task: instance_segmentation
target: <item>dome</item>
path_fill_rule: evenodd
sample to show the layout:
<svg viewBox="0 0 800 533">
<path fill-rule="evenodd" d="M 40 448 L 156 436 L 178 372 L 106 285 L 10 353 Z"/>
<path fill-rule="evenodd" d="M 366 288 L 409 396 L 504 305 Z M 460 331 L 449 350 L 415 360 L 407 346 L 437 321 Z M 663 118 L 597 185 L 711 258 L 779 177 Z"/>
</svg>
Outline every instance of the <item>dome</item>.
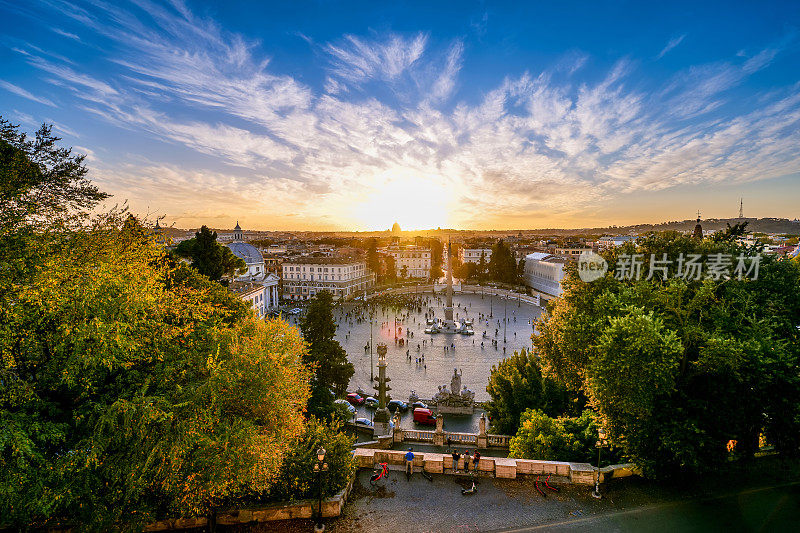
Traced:
<svg viewBox="0 0 800 533">
<path fill-rule="evenodd" d="M 233 254 L 242 259 L 247 265 L 260 264 L 264 262 L 263 257 L 257 248 L 252 245 L 245 242 L 232 242 L 227 244 L 227 246 Z"/>
<path fill-rule="evenodd" d="M 397 234 L 401 232 L 401 229 L 399 224 L 397 223 L 399 222 L 395 222 L 392 227 L 391 231 L 393 232 L 391 233 Z"/>
</svg>

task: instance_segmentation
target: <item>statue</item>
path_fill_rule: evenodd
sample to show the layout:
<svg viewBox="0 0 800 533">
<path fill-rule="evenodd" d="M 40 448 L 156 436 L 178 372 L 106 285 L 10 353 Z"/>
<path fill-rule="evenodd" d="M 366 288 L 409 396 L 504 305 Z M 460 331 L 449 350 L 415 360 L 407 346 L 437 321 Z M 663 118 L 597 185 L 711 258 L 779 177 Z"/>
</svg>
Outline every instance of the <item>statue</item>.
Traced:
<svg viewBox="0 0 800 533">
<path fill-rule="evenodd" d="M 461 389 L 461 374 L 458 373 L 457 369 L 454 369 L 454 374 L 451 380 L 451 386 L 450 390 L 451 390 L 453 394 L 458 394 Z M 463 370 L 462 373 L 463 375 Z"/>
</svg>

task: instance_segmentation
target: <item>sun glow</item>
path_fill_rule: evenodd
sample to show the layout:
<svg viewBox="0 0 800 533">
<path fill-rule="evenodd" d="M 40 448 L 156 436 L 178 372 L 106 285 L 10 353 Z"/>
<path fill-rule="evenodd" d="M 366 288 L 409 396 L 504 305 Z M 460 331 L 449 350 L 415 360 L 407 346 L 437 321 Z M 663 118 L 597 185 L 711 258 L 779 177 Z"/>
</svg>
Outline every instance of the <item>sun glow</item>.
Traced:
<svg viewBox="0 0 800 533">
<path fill-rule="evenodd" d="M 366 194 L 352 202 L 346 215 L 352 218 L 357 225 L 367 230 L 378 230 L 389 229 L 396 220 L 403 230 L 416 230 L 446 227 L 449 219 L 448 213 L 452 195 L 440 176 L 424 176 L 408 171 L 387 173 L 374 179 L 376 183 Z"/>
</svg>

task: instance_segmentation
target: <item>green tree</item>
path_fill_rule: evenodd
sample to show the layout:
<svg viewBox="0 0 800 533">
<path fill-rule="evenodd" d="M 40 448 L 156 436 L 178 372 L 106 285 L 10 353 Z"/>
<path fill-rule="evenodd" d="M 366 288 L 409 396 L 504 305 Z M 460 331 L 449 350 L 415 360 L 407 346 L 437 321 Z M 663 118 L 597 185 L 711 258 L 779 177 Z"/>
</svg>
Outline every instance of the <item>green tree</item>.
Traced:
<svg viewBox="0 0 800 533">
<path fill-rule="evenodd" d="M 497 282 L 513 284 L 517 279 L 517 265 L 512 253 L 508 247 L 501 238 L 492 248 L 492 254 L 489 261 L 488 269 L 490 278 Z"/>
<path fill-rule="evenodd" d="M 301 431 L 310 375 L 301 363 L 304 347 L 296 330 L 279 321 L 263 322 L 251 317 L 241 299 L 170 258 L 139 226 L 129 219 L 124 225 L 105 224 L 70 235 L 65 246 L 43 258 L 28 283 L 14 288 L 13 305 L 6 316 L 10 323 L 0 339 L 3 366 L 0 377 L 0 516 L 15 526 L 50 518 L 76 521 L 95 529 L 106 529 L 118 522 L 139 528 L 142 523 L 168 514 L 199 515 L 229 500 L 268 489 L 274 480 L 289 442 Z"/>
<path fill-rule="evenodd" d="M 333 316 L 333 299 L 331 293 L 321 290 L 310 303 L 301 324 L 301 329 L 308 348 L 305 362 L 313 368 L 315 373 L 312 383 L 312 394 L 308 407 L 310 414 L 326 418 L 333 410 L 334 391 L 338 395 L 344 392 L 354 372 L 354 367 L 347 359 L 347 354 L 335 338 L 336 326 Z"/>
<path fill-rule="evenodd" d="M 183 241 L 176 247 L 175 252 L 179 257 L 192 258 L 192 266 L 202 274 L 208 277 L 213 281 L 219 281 L 223 275 L 232 275 L 236 272 L 245 273 L 247 267 L 244 261 L 232 253 L 228 247 L 217 243 L 217 233 L 211 230 L 204 224 L 194 238 Z"/>
<path fill-rule="evenodd" d="M 373 238 L 368 240 L 367 257 L 367 265 L 370 270 L 378 275 L 381 271 L 381 262 L 380 257 L 377 250 L 377 239 Z"/>
<path fill-rule="evenodd" d="M 486 389 L 492 400 L 485 405 L 491 421 L 493 431 L 503 434 L 515 435 L 520 423 L 520 417 L 527 408 L 540 409 L 553 417 L 581 410 L 583 402 L 576 394 L 572 394 L 560 383 L 543 375 L 541 367 L 535 355 L 523 349 L 504 359 L 492 367 Z"/>
<path fill-rule="evenodd" d="M 443 262 L 443 243 L 438 239 L 429 239 L 428 244 L 431 250 L 431 278 L 435 279 L 439 279 L 443 274 L 442 266 Z"/>
<path fill-rule="evenodd" d="M 758 278 L 685 279 L 676 277 L 677 264 L 670 265 L 666 280 L 660 273 L 648 279 L 616 279 L 612 272 L 592 283 L 581 282 L 574 266 L 568 264 L 563 296 L 550 307 L 533 340 L 547 373 L 574 388 L 579 388 L 588 396 L 614 441 L 649 474 L 668 475 L 683 472 L 701 472 L 724 464 L 729 456 L 726 446 L 729 440 L 737 441 L 737 454 L 752 458 L 762 434 L 783 453 L 797 453 L 800 445 L 800 379 L 800 330 L 800 269 L 798 263 L 761 256 Z M 619 254 L 641 253 L 643 258 L 677 257 L 695 253 L 707 258 L 726 253 L 735 256 L 748 251 L 728 239 L 697 241 L 674 232 L 646 234 L 635 244 L 628 244 L 605 254 L 612 268 Z M 650 270 L 647 259 L 642 272 Z"/>
<path fill-rule="evenodd" d="M 593 412 L 586 409 L 579 417 L 551 417 L 537 409 L 527 409 L 522 415 L 519 429 L 509 444 L 509 457 L 528 459 L 575 462 L 596 462 L 596 443 L 598 431 Z M 617 455 L 613 450 L 606 454 L 606 462 L 612 462 Z"/>
<path fill-rule="evenodd" d="M 316 451 L 321 447 L 326 450 L 325 461 L 330 469 L 322 476 L 322 491 L 324 496 L 330 496 L 342 490 L 356 470 L 352 452 L 353 438 L 340 431 L 339 422 L 324 422 L 312 417 L 308 421 L 300 438 L 296 440 L 282 465 L 278 480 L 267 493 L 268 500 L 286 501 L 313 498 L 317 496 L 317 476 L 313 469 L 317 459 Z"/>
</svg>

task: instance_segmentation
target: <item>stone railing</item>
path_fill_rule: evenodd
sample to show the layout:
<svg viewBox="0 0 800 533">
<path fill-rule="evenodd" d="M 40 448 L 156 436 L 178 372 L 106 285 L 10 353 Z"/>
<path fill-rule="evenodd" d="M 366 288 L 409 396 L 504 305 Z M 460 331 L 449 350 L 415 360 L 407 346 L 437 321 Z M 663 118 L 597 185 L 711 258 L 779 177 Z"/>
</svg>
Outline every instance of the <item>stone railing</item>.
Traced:
<svg viewBox="0 0 800 533">
<path fill-rule="evenodd" d="M 428 442 L 432 442 L 434 438 L 434 431 L 414 430 L 407 430 L 403 429 L 402 432 L 403 437 L 403 441 L 413 441 Z"/>
<path fill-rule="evenodd" d="M 492 446 L 508 448 L 510 444 L 511 436 L 509 435 L 499 435 L 487 434 L 489 446 Z"/>
<path fill-rule="evenodd" d="M 550 475 L 560 477 L 562 482 L 567 481 L 575 484 L 594 485 L 599 470 L 591 464 L 482 456 L 479 461 L 478 474 L 503 478 L 515 478 L 519 475 Z M 405 451 L 397 450 L 382 450 L 359 448 L 354 451 L 354 457 L 358 468 L 374 468 L 376 464 L 383 462 L 400 467 L 405 465 Z M 422 468 L 427 472 L 449 474 L 453 473 L 453 457 L 448 454 L 421 452 L 415 452 L 414 465 L 415 469 Z M 608 479 L 640 474 L 634 464 L 623 464 L 600 468 L 600 483 L 604 482 Z M 463 464 L 459 465 L 463 472 Z"/>
<path fill-rule="evenodd" d="M 446 432 L 445 437 L 448 442 L 462 444 L 477 444 L 477 434 L 464 433 Z"/>
</svg>

